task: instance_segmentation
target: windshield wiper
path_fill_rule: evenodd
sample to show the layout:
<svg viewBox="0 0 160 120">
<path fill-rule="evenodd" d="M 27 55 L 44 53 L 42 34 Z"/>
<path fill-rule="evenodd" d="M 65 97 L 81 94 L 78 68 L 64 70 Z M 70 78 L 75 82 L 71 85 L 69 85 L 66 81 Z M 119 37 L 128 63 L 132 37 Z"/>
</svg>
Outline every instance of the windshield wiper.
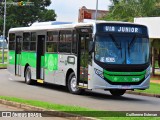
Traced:
<svg viewBox="0 0 160 120">
<path fill-rule="evenodd" d="M 115 38 L 112 34 L 109 34 L 112 39 L 113 42 L 117 48 L 121 50 L 121 56 L 122 58 L 122 53 L 121 42 L 119 45 Z"/>
<path fill-rule="evenodd" d="M 121 43 L 120 46 L 112 34 L 109 34 L 112 39 L 113 42 L 118 49 L 122 49 L 121 47 Z"/>
<path fill-rule="evenodd" d="M 128 43 L 128 53 L 130 57 L 130 49 L 134 44 L 136 40 L 136 34 L 132 39 L 130 43 Z"/>
</svg>

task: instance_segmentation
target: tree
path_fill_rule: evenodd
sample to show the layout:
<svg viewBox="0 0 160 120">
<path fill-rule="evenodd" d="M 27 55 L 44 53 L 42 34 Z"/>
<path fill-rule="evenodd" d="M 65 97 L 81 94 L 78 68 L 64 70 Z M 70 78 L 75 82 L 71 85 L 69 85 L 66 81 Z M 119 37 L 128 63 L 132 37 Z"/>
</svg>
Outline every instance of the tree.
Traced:
<svg viewBox="0 0 160 120">
<path fill-rule="evenodd" d="M 54 11 L 55 10 L 48 10 L 46 9 L 42 12 L 41 12 L 39 21 L 41 22 L 48 21 L 55 21 L 56 15 Z"/>
<path fill-rule="evenodd" d="M 128 21 L 133 22 L 134 18 L 137 17 L 148 17 L 159 16 L 160 14 L 160 4 L 159 6 L 160 0 L 112 0 L 113 4 L 114 5 L 110 7 L 110 11 L 108 15 L 102 19 L 109 20 L 113 20 Z"/>
<path fill-rule="evenodd" d="M 49 10 L 45 8 L 51 4 L 51 1 L 49 0 L 7 0 L 8 3 L 11 3 L 9 4 L 7 4 L 7 9 L 6 26 L 6 34 L 7 34 L 9 29 L 15 27 L 24 27 L 29 26 L 33 23 L 37 21 L 41 22 L 42 21 L 52 21 L 56 20 L 56 15 L 54 11 L 55 10 Z M 20 1 L 24 1 L 24 4 L 28 2 L 28 1 L 32 1 L 33 3 L 33 5 L 26 5 L 22 6 L 14 5 L 15 4 L 11 5 L 13 3 L 22 2 Z M 0 18 L 0 34 L 2 34 L 3 26 L 3 18 Z"/>
</svg>

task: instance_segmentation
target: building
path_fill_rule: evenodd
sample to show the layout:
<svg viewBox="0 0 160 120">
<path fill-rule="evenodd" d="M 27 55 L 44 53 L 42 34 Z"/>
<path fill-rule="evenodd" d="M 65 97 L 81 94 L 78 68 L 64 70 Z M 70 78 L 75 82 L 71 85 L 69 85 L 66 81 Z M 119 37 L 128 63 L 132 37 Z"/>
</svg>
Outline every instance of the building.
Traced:
<svg viewBox="0 0 160 120">
<path fill-rule="evenodd" d="M 148 28 L 149 35 L 151 48 L 150 47 L 151 54 L 151 58 L 152 70 L 152 74 L 155 75 L 155 65 L 156 67 L 155 63 L 158 62 L 159 69 L 160 67 L 160 29 L 159 31 L 160 25 L 160 17 L 143 17 L 141 18 L 136 18 L 134 19 L 134 23 L 143 24 L 141 25 L 146 25 Z"/>
<path fill-rule="evenodd" d="M 83 22 L 85 18 L 86 19 L 95 19 L 96 15 L 96 10 L 88 9 L 84 6 L 83 7 L 79 9 L 78 23 L 79 22 Z M 97 19 L 101 18 L 108 14 L 109 11 L 103 10 L 97 10 Z"/>
</svg>

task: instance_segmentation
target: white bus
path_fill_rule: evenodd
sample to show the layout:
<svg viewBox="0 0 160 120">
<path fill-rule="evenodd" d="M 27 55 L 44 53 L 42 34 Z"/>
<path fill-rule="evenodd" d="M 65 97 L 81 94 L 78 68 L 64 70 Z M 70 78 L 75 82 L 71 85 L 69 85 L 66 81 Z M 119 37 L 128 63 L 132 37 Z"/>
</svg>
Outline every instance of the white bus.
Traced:
<svg viewBox="0 0 160 120">
<path fill-rule="evenodd" d="M 126 90 L 142 89 L 143 90 L 149 88 L 150 72 L 149 49 L 149 43 L 147 27 L 145 26 L 131 23 L 121 22 L 102 22 L 98 22 L 78 23 L 64 23 L 50 22 L 50 25 L 40 23 L 29 27 L 13 28 L 9 29 L 9 53 L 8 70 L 12 73 L 19 76 L 24 77 L 27 84 L 34 84 L 35 82 L 46 83 L 51 83 L 66 86 L 71 93 L 75 94 L 79 94 L 85 89 L 98 89 L 109 90 L 112 95 L 120 96 L 124 94 Z"/>
</svg>

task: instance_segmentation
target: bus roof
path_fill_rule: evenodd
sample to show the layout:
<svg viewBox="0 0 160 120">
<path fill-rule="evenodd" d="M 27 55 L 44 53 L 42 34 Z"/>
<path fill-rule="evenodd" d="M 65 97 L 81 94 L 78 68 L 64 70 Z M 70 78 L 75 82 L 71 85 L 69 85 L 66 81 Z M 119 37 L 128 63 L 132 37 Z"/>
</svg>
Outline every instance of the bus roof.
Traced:
<svg viewBox="0 0 160 120">
<path fill-rule="evenodd" d="M 28 27 L 24 27 L 12 28 L 8 31 L 11 32 L 20 32 L 18 31 L 26 32 L 30 31 L 43 30 L 48 30 L 57 29 L 72 28 L 83 26 L 92 26 L 98 23 L 104 23 L 119 24 L 130 24 L 135 25 L 139 25 L 141 24 L 137 24 L 128 22 L 112 21 L 95 21 L 80 23 L 63 22 L 55 22 L 54 20 L 54 23 L 50 22 L 44 22 L 34 23 L 32 26 Z"/>
</svg>

